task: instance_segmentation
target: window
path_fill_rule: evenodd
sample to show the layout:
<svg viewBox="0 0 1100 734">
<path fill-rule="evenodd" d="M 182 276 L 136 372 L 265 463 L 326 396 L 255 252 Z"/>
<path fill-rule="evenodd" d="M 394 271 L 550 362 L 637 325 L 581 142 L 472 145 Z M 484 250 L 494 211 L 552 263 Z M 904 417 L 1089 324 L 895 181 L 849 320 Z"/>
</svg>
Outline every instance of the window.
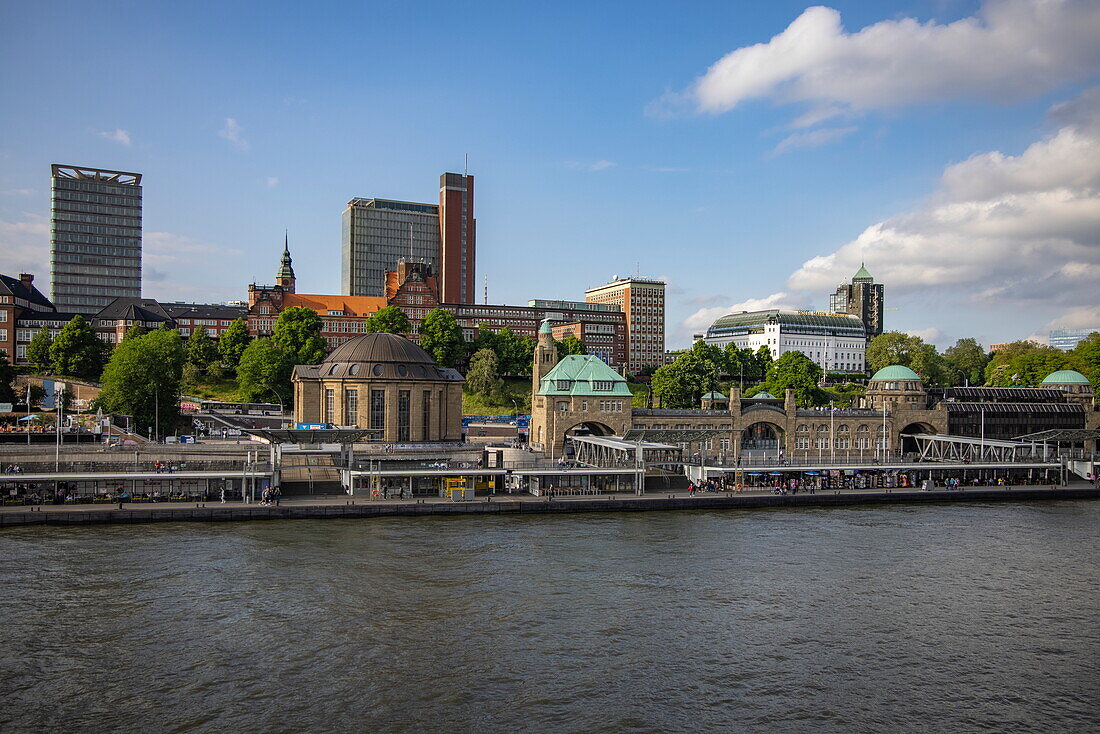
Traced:
<svg viewBox="0 0 1100 734">
<path fill-rule="evenodd" d="M 729 450 L 730 446 L 730 439 L 726 438 L 721 438 L 723 439 L 719 439 L 719 450 L 724 452 Z"/>
<path fill-rule="evenodd" d="M 568 390 L 570 387 L 571 381 L 567 380 L 555 380 L 555 388 L 559 390 Z"/>
<path fill-rule="evenodd" d="M 562 412 L 566 412 L 569 406 L 568 401 L 557 401 L 556 406 L 558 411 Z"/>
<path fill-rule="evenodd" d="M 345 389 L 345 425 L 358 425 L 358 389 Z"/>
<path fill-rule="evenodd" d="M 422 432 L 421 441 L 430 441 L 431 403 L 431 390 L 424 390 L 422 397 Z"/>
<path fill-rule="evenodd" d="M 324 422 L 329 423 L 334 422 L 335 406 L 335 391 L 332 389 L 325 389 L 325 401 Z"/>
<path fill-rule="evenodd" d="M 587 411 L 588 409 L 588 401 L 586 400 L 582 400 L 581 403 L 581 411 Z"/>
<path fill-rule="evenodd" d="M 809 440 L 808 436 L 795 436 L 794 443 L 794 448 L 797 450 L 809 450 Z"/>
<path fill-rule="evenodd" d="M 410 390 L 400 390 L 398 393 L 398 431 L 397 440 L 406 442 L 410 440 Z"/>
<path fill-rule="evenodd" d="M 603 391 L 608 391 L 612 390 L 614 386 L 614 382 L 610 381 L 593 381 L 592 386 L 594 390 Z"/>
<path fill-rule="evenodd" d="M 385 427 L 385 390 L 371 390 L 370 417 L 370 428 L 377 430 L 384 431 Z"/>
</svg>

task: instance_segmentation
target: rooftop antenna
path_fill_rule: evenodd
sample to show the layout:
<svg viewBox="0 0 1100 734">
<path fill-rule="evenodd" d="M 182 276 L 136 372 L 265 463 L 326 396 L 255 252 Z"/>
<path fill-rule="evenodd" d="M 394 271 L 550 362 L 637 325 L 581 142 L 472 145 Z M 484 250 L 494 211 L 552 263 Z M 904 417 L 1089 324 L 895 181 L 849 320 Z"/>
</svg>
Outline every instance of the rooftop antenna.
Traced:
<svg viewBox="0 0 1100 734">
<path fill-rule="evenodd" d="M 484 277 L 484 304 L 487 305 L 488 301 L 488 283 L 487 274 Z"/>
<path fill-rule="evenodd" d="M 413 262 L 414 251 L 413 246 L 413 229 L 411 221 L 408 226 L 409 228 L 409 263 Z"/>
<path fill-rule="evenodd" d="M 468 153 L 467 153 L 465 154 L 464 155 L 464 178 L 468 176 Z"/>
</svg>

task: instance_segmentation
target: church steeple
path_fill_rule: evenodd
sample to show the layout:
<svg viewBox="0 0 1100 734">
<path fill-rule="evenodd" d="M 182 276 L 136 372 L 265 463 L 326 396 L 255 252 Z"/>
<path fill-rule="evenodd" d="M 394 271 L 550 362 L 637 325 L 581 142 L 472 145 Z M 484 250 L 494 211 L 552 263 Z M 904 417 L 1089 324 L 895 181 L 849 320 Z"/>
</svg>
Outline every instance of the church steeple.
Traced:
<svg viewBox="0 0 1100 734">
<path fill-rule="evenodd" d="M 286 292 L 293 293 L 295 288 L 295 276 L 292 265 L 292 259 L 289 252 L 288 237 L 288 231 L 284 236 L 284 251 L 281 258 L 281 264 L 277 274 L 276 281 L 277 285 L 282 286 Z"/>
</svg>

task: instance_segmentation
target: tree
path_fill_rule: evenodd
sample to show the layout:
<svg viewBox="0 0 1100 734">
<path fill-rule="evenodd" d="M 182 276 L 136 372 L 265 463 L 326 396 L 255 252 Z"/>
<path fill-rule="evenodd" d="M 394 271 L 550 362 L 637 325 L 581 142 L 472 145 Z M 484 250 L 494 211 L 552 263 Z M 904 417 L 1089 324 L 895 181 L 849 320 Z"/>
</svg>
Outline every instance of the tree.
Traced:
<svg viewBox="0 0 1100 734">
<path fill-rule="evenodd" d="M 699 406 L 703 395 L 719 388 L 719 376 L 723 371 L 725 361 L 723 351 L 717 347 L 711 346 L 699 340 L 687 351 L 682 354 L 671 364 L 660 367 L 652 374 L 651 387 L 654 396 L 660 399 L 662 407 L 671 408 L 695 408 Z"/>
<path fill-rule="evenodd" d="M 311 309 L 303 307 L 291 307 L 285 309 L 280 313 L 274 326 L 272 339 L 292 365 L 321 363 L 325 356 L 325 341 L 320 335 L 322 324 L 318 314 Z"/>
<path fill-rule="evenodd" d="M 187 350 L 186 363 L 191 365 L 201 373 L 220 358 L 217 341 L 212 340 L 204 327 L 198 326 L 187 341 Z"/>
<path fill-rule="evenodd" d="M 821 367 L 800 351 L 788 351 L 779 357 L 769 368 L 766 381 L 763 385 L 767 392 L 782 397 L 787 389 L 794 389 L 796 404 L 803 406 L 814 406 L 823 405 L 828 402 L 828 394 L 818 385 L 824 373 Z"/>
<path fill-rule="evenodd" d="M 453 313 L 443 309 L 436 308 L 429 311 L 422 320 L 419 332 L 420 338 L 420 346 L 427 351 L 440 366 L 453 368 L 457 367 L 465 352 L 465 343 L 462 332 Z"/>
<path fill-rule="evenodd" d="M 292 400 L 290 377 L 294 365 L 291 357 L 270 338 L 259 338 L 250 343 L 243 353 L 237 369 L 239 392 L 241 399 L 245 401 L 269 400 L 274 396 L 286 407 Z"/>
<path fill-rule="evenodd" d="M 766 378 L 766 375 L 773 362 L 773 359 L 770 348 L 766 345 L 762 345 L 757 351 L 753 360 L 754 368 L 753 379 L 762 380 Z"/>
<path fill-rule="evenodd" d="M 411 330 L 411 325 L 407 316 L 403 310 L 394 304 L 377 310 L 368 318 L 366 326 L 368 332 L 379 332 L 397 334 L 408 334 Z"/>
<path fill-rule="evenodd" d="M 503 381 L 499 376 L 499 362 L 496 353 L 491 350 L 485 349 L 476 353 L 471 360 L 470 368 L 466 376 L 465 388 L 469 393 L 491 399 L 499 398 L 503 390 Z"/>
<path fill-rule="evenodd" d="M 571 333 L 567 333 L 562 341 L 562 350 L 565 355 L 581 355 L 586 353 L 586 348 L 583 340 Z"/>
<path fill-rule="evenodd" d="M 123 335 L 123 340 L 140 337 L 148 333 L 149 330 L 138 324 L 127 329 Z"/>
<path fill-rule="evenodd" d="M 181 337 L 176 330 L 158 329 L 140 336 L 124 339 L 113 352 L 103 372 L 103 387 L 99 400 L 108 410 L 133 416 L 139 432 L 155 424 L 158 435 L 170 433 L 179 420 L 179 399 L 185 353 Z"/>
<path fill-rule="evenodd" d="M 496 334 L 488 323 L 482 321 L 478 326 L 477 336 L 467 346 L 467 350 L 470 356 L 483 349 L 490 349 L 499 354 Z"/>
<path fill-rule="evenodd" d="M 14 382 L 16 375 L 15 371 L 4 354 L 0 353 L 0 402 L 9 403 L 17 403 L 14 387 Z"/>
<path fill-rule="evenodd" d="M 1080 341 L 1071 353 L 1077 361 L 1080 370 L 1090 381 L 1096 389 L 1100 392 L 1100 332 L 1093 332 L 1084 339 Z"/>
<path fill-rule="evenodd" d="M 945 361 L 933 345 L 925 343 L 917 337 L 912 337 L 920 343 L 913 349 L 908 366 L 920 376 L 925 387 L 944 387 L 952 384 L 950 369 Z"/>
<path fill-rule="evenodd" d="M 495 335 L 496 343 L 495 351 L 498 356 L 500 373 L 516 376 L 529 375 L 531 371 L 535 344 L 534 340 L 513 333 L 510 327 L 505 326 Z"/>
<path fill-rule="evenodd" d="M 974 385 L 982 385 L 985 379 L 984 370 L 989 358 L 980 344 L 974 338 L 962 338 L 944 352 L 943 357 L 952 385 L 959 385 L 967 384 Z"/>
<path fill-rule="evenodd" d="M 895 365 L 910 366 L 913 351 L 917 344 L 922 342 L 919 337 L 912 337 L 901 332 L 889 331 L 878 335 L 871 339 L 866 351 L 866 362 L 871 371 L 874 372 L 888 366 Z"/>
<path fill-rule="evenodd" d="M 1037 385 L 1047 376 L 1053 372 L 1063 369 L 1077 369 L 1080 365 L 1075 355 L 1032 341 L 1017 341 L 1007 345 L 993 354 L 985 369 L 987 384 L 992 386 Z"/>
<path fill-rule="evenodd" d="M 49 353 L 54 372 L 58 374 L 81 378 L 97 378 L 104 368 L 105 346 L 82 315 L 76 315 L 63 327 L 50 347 Z"/>
<path fill-rule="evenodd" d="M 218 350 L 224 363 L 234 370 L 239 363 L 242 355 L 250 342 L 250 338 L 245 321 L 241 318 L 237 318 L 221 335 L 218 342 Z"/>
<path fill-rule="evenodd" d="M 36 333 L 28 345 L 26 355 L 29 362 L 40 372 L 49 372 L 52 367 L 52 360 L 50 356 L 50 350 L 53 340 L 47 327 L 41 327 Z"/>
</svg>

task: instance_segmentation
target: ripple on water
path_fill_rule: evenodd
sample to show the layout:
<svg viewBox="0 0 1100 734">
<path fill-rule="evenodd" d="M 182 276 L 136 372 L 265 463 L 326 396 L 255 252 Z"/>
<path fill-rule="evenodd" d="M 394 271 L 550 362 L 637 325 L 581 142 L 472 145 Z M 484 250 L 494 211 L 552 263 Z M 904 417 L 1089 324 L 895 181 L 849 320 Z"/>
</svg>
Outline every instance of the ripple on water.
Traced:
<svg viewBox="0 0 1100 734">
<path fill-rule="evenodd" d="M 602 514 L 572 517 L 433 518 L 204 525 L 9 529 L 0 534 L 0 618 L 6 623 L 0 652 L 0 726 L 4 731 L 81 730 L 218 731 L 729 731 L 1035 731 L 1095 729 L 1100 722 L 1096 682 L 1100 667 L 1100 554 L 1096 542 L 1100 504 L 1069 503 L 757 512 Z"/>
</svg>

